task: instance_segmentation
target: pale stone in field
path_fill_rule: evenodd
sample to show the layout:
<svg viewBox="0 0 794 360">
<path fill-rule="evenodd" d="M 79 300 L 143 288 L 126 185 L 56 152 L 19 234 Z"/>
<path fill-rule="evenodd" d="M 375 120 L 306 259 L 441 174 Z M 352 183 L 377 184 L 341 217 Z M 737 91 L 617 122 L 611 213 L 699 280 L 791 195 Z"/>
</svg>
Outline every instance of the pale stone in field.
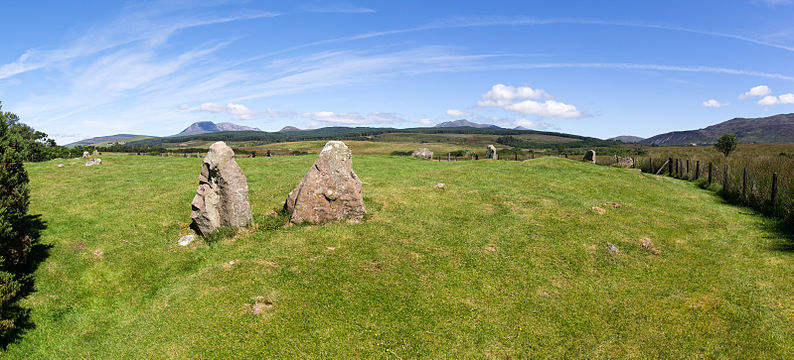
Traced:
<svg viewBox="0 0 794 360">
<path fill-rule="evenodd" d="M 100 165 L 102 162 L 102 160 L 98 158 L 93 158 L 86 162 L 85 166 L 87 166 Z"/>
<path fill-rule="evenodd" d="M 498 157 L 495 147 L 492 145 L 488 145 L 486 149 L 486 159 L 497 159 Z"/>
<path fill-rule="evenodd" d="M 234 151 L 223 142 L 217 142 L 210 146 L 209 150 L 203 161 L 196 195 L 191 203 L 192 210 L 191 215 L 194 227 L 201 235 L 206 235 L 215 231 L 220 227 L 231 228 L 239 228 L 248 225 L 252 220 L 251 208 L 248 199 L 248 185 L 244 174 L 234 159 Z"/>
<path fill-rule="evenodd" d="M 83 158 L 90 158 L 91 155 L 90 155 L 88 151 L 84 151 L 82 155 Z"/>
<path fill-rule="evenodd" d="M 290 192 L 285 202 L 284 208 L 290 216 L 290 223 L 310 222 L 315 223 L 338 220 L 346 220 L 350 222 L 359 222 L 363 217 L 365 213 L 362 191 L 362 183 L 352 168 L 352 152 L 342 141 L 329 141 L 320 153 L 316 161 L 295 189 Z"/>
<path fill-rule="evenodd" d="M 423 158 L 424 159 L 431 159 L 433 155 L 433 152 L 426 148 L 422 148 L 415 150 L 412 154 L 413 157 Z"/>
<path fill-rule="evenodd" d="M 178 244 L 181 246 L 186 246 L 190 244 L 194 239 L 195 238 L 194 235 L 187 235 L 183 236 L 179 239 Z"/>
</svg>

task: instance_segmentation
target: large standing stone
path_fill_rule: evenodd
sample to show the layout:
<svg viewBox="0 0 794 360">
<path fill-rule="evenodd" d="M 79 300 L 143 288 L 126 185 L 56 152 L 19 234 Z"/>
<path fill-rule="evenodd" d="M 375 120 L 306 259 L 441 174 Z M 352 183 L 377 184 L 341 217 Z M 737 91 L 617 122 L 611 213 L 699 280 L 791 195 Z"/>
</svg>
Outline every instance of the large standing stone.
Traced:
<svg viewBox="0 0 794 360">
<path fill-rule="evenodd" d="M 486 151 L 486 159 L 495 159 L 495 161 L 498 157 L 495 147 L 492 145 L 488 145 Z"/>
<path fill-rule="evenodd" d="M 630 168 L 634 166 L 634 159 L 630 157 L 628 157 L 626 158 L 620 159 L 618 163 L 621 166 L 628 168 Z"/>
<path fill-rule="evenodd" d="M 592 162 L 594 165 L 596 162 L 596 154 L 594 150 L 588 150 L 585 154 L 583 160 L 585 161 Z"/>
<path fill-rule="evenodd" d="M 424 159 L 432 159 L 433 153 L 433 152 L 426 148 L 422 148 L 415 150 L 412 154 L 413 157 L 416 157 Z"/>
<path fill-rule="evenodd" d="M 91 156 L 89 152 L 88 151 L 84 151 L 82 155 L 83 158 L 90 158 Z"/>
<path fill-rule="evenodd" d="M 194 227 L 200 234 L 206 235 L 215 231 L 220 227 L 231 228 L 237 228 L 247 226 L 252 220 L 252 216 L 248 196 L 248 185 L 244 174 L 234 159 L 234 151 L 223 142 L 217 142 L 210 146 L 209 150 L 203 161 L 196 195 L 191 203 L 192 209 L 191 216 Z"/>
<path fill-rule="evenodd" d="M 314 164 L 295 189 L 289 193 L 285 203 L 285 209 L 290 216 L 291 223 L 310 222 L 316 223 L 337 220 L 360 221 L 365 213 L 362 191 L 362 183 L 352 168 L 352 152 L 342 141 L 328 141 Z"/>
</svg>

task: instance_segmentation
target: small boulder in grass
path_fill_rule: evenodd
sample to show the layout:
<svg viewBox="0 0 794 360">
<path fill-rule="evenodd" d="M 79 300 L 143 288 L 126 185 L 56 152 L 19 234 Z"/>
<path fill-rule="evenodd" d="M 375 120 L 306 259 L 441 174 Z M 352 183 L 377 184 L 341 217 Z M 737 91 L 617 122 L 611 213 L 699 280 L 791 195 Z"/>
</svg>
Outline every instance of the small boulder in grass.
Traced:
<svg viewBox="0 0 794 360">
<path fill-rule="evenodd" d="M 194 235 L 186 235 L 184 236 L 183 236 L 179 239 L 178 244 L 181 246 L 186 246 L 190 244 L 195 238 Z"/>
<path fill-rule="evenodd" d="M 652 247 L 651 248 L 652 242 L 649 238 L 643 238 L 641 242 L 641 246 L 642 248 L 647 250 L 653 254 L 658 256 L 661 252 L 661 251 Z"/>
<path fill-rule="evenodd" d="M 98 158 L 93 158 L 86 162 L 85 166 L 87 167 L 96 165 L 100 165 L 102 162 L 102 160 Z"/>
<path fill-rule="evenodd" d="M 64 167 L 64 165 L 62 164 L 58 164 L 57 167 L 60 168 Z"/>
<path fill-rule="evenodd" d="M 619 254 L 620 253 L 618 247 L 615 245 L 611 243 L 607 243 L 607 249 L 611 252 L 617 254 Z"/>
<path fill-rule="evenodd" d="M 438 190 L 444 191 L 445 189 L 445 184 L 443 183 L 437 183 L 435 187 Z"/>
</svg>

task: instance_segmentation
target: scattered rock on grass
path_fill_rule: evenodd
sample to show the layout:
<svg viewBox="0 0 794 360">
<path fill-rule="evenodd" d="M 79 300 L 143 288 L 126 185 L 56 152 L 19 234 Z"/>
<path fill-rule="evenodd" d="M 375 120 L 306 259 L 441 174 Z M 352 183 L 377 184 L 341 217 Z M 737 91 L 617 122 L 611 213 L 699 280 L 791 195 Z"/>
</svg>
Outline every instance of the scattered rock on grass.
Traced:
<svg viewBox="0 0 794 360">
<path fill-rule="evenodd" d="M 85 165 L 86 167 L 96 165 L 100 165 L 102 162 L 102 160 L 98 158 L 93 158 L 86 162 Z"/>
<path fill-rule="evenodd" d="M 194 239 L 195 238 L 194 235 L 190 234 L 192 235 L 187 235 L 183 236 L 179 239 L 178 244 L 181 246 L 186 246 L 190 244 Z"/>
<path fill-rule="evenodd" d="M 97 257 L 101 257 L 103 255 L 104 251 L 101 249 L 99 249 L 93 252 L 93 254 Z"/>
<path fill-rule="evenodd" d="M 90 158 L 91 155 L 90 154 L 88 151 L 84 151 L 82 155 L 83 158 Z"/>
<path fill-rule="evenodd" d="M 57 167 L 60 168 L 64 167 L 64 165 L 62 164 L 58 164 Z"/>
<path fill-rule="evenodd" d="M 652 242 L 649 238 L 643 238 L 641 242 L 641 244 L 642 248 L 647 250 L 653 254 L 658 256 L 661 252 L 661 251 L 652 247 L 651 248 Z"/>
<path fill-rule="evenodd" d="M 441 190 L 444 191 L 445 189 L 445 184 L 443 183 L 437 183 L 435 186 L 435 187 L 437 190 Z"/>
<path fill-rule="evenodd" d="M 628 168 L 630 168 L 634 166 L 634 159 L 633 159 L 629 157 L 628 158 L 624 158 L 619 161 L 618 164 L 621 166 Z"/>
<path fill-rule="evenodd" d="M 607 247 L 609 251 L 613 253 L 618 254 L 620 253 L 618 247 L 611 243 L 607 243 Z"/>
<path fill-rule="evenodd" d="M 251 305 L 251 310 L 254 315 L 263 315 L 265 311 L 272 308 L 274 306 L 273 302 L 269 300 L 262 296 L 257 296 L 253 305 Z"/>
</svg>

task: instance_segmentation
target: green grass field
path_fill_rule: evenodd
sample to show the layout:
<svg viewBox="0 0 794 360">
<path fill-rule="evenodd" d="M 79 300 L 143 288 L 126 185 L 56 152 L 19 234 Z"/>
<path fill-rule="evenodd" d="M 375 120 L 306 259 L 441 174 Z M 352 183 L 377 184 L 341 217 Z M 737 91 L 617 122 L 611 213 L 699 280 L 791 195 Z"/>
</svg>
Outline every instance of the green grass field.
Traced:
<svg viewBox="0 0 794 360">
<path fill-rule="evenodd" d="M 794 350 L 794 244 L 775 230 L 775 223 L 744 208 L 727 205 L 719 197 L 688 182 L 556 158 L 544 158 L 523 162 L 499 161 L 434 162 L 402 157 L 354 155 L 354 169 L 365 183 L 363 188 L 368 214 L 363 223 L 287 227 L 285 216 L 271 216 L 316 159 L 311 156 L 238 159 L 248 179 L 256 226 L 209 244 L 200 239 L 186 247 L 177 246 L 178 237 L 189 232 L 189 204 L 195 192 L 201 159 L 105 155 L 102 166 L 85 168 L 81 159 L 29 164 L 32 193 L 31 213 L 42 215 L 47 224 L 40 241 L 53 246 L 35 274 L 37 291 L 24 301 L 36 326 L 5 350 L 5 358 L 45 359 L 66 358 L 453 358 L 793 358 Z M 662 254 L 654 255 L 639 246 L 646 236 Z M 619 255 L 607 250 L 606 243 L 618 245 Z M 259 316 L 251 312 L 256 302 L 263 311 Z M 446 183 L 446 192 L 434 189 L 438 182 Z"/>
</svg>

